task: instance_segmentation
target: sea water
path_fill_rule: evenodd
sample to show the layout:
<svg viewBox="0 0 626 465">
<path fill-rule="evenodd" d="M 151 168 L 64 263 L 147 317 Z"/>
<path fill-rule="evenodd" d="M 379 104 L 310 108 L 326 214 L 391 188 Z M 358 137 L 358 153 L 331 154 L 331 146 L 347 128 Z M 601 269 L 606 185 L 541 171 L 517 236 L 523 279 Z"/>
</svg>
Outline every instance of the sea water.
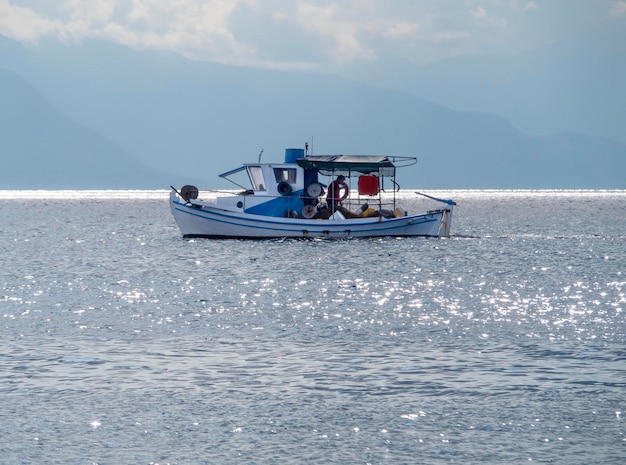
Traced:
<svg viewBox="0 0 626 465">
<path fill-rule="evenodd" d="M 167 192 L 0 192 L 0 463 L 119 464 L 305 464 L 519 464 L 523 463 L 626 464 L 626 191 L 474 191 L 428 192 L 457 200 L 451 238 L 390 238 L 347 240 L 184 240 L 169 214 Z M 427 200 L 405 190 L 398 195 L 406 210 L 428 209 Z"/>
</svg>

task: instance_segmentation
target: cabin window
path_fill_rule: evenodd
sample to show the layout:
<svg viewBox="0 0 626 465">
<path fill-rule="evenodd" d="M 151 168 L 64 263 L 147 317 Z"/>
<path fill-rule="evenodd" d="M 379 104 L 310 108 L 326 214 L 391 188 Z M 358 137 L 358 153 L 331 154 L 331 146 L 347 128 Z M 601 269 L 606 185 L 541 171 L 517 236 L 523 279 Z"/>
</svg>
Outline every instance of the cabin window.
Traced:
<svg viewBox="0 0 626 465">
<path fill-rule="evenodd" d="M 248 166 L 248 170 L 251 182 L 254 190 L 266 190 L 266 182 L 265 182 L 262 170 L 260 166 Z"/>
<path fill-rule="evenodd" d="M 291 184 L 296 184 L 296 175 L 297 171 L 296 168 L 274 168 L 274 173 L 277 183 L 284 182 Z"/>
</svg>

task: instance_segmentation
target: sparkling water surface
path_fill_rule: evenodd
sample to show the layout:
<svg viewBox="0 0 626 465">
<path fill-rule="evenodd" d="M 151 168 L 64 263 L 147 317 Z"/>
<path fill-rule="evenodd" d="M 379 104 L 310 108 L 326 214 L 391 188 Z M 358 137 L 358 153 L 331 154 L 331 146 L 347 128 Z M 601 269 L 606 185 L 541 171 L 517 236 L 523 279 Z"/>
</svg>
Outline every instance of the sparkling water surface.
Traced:
<svg viewBox="0 0 626 465">
<path fill-rule="evenodd" d="M 457 201 L 451 239 L 399 238 L 340 240 L 183 240 L 169 212 L 166 191 L 22 192 L 0 191 L 0 407 L 0 463 L 257 464 L 383 464 L 626 463 L 626 438 L 623 415 L 626 405 L 626 191 L 472 191 L 428 192 Z M 407 210 L 430 208 L 430 202 L 405 190 L 399 195 Z"/>
</svg>

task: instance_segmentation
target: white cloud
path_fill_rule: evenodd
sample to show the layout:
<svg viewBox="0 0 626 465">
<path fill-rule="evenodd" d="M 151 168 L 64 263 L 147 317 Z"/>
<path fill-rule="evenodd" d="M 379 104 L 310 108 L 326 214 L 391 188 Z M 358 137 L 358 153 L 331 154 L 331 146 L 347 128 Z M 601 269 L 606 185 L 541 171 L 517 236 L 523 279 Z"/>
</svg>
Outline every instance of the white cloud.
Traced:
<svg viewBox="0 0 626 465">
<path fill-rule="evenodd" d="M 112 21 L 118 0 L 92 0 L 88 2 L 81 0 L 66 0 L 61 3 L 60 10 L 66 11 L 72 21 L 83 21 L 89 24 L 105 24 Z"/>
<path fill-rule="evenodd" d="M 311 3 L 302 2 L 298 8 L 296 20 L 302 27 L 311 31 L 323 41 L 328 41 L 329 54 L 334 61 L 339 62 L 348 60 L 373 58 L 376 53 L 368 46 L 366 41 L 359 40 L 359 36 L 379 27 L 369 22 L 359 22 L 348 19 L 346 11 L 336 4 L 320 7 Z"/>
<path fill-rule="evenodd" d="M 386 54 L 400 57 L 418 63 L 469 53 L 516 53 L 555 36 L 554 24 L 569 25 L 573 31 L 595 11 L 600 19 L 609 10 L 613 16 L 626 16 L 626 0 L 552 0 L 546 3 L 535 0 L 412 0 L 58 0 L 0 0 L 0 33 L 20 41 L 34 42 L 43 37 L 56 37 L 65 41 L 78 41 L 91 37 L 102 38 L 137 48 L 157 48 L 175 51 L 190 57 L 233 64 L 282 68 L 306 69 L 366 60 L 373 60 Z M 570 7 L 572 1 L 585 6 L 585 9 Z"/>
<path fill-rule="evenodd" d="M 539 10 L 539 6 L 536 2 L 532 1 L 529 1 L 524 5 L 523 9 L 527 11 L 535 11 Z"/>
<path fill-rule="evenodd" d="M 52 35 L 58 33 L 63 27 L 61 23 L 41 16 L 34 11 L 28 8 L 13 5 L 9 0 L 0 0 L 0 33 L 16 40 L 24 42 L 36 42 L 38 38 L 44 35 Z"/>
<path fill-rule="evenodd" d="M 473 16 L 476 20 L 480 21 L 487 25 L 491 27 L 506 28 L 508 24 L 506 18 L 494 15 L 488 12 L 486 8 L 482 6 L 478 6 L 471 12 Z"/>
<path fill-rule="evenodd" d="M 248 32 L 233 27 L 232 18 L 245 7 L 252 18 L 245 22 L 247 26 L 260 17 L 266 18 L 264 23 L 252 25 L 268 36 L 279 34 L 278 29 L 288 25 L 293 36 L 285 40 L 306 40 L 317 49 L 315 61 L 328 60 L 335 63 L 373 59 L 378 56 L 377 48 L 381 42 L 389 42 L 401 47 L 418 41 L 438 43 L 446 36 L 460 35 L 456 29 L 439 28 L 429 10 L 420 13 L 413 2 L 390 3 L 385 0 L 356 1 L 352 0 L 295 0 L 289 3 L 282 0 L 62 0 L 42 9 L 42 2 L 35 0 L 0 0 L 1 16 L 0 33 L 16 39 L 34 41 L 43 36 L 55 36 L 66 41 L 78 41 L 90 37 L 105 38 L 137 48 L 163 48 L 173 50 L 188 56 L 234 64 L 248 64 L 288 68 L 287 63 L 273 60 L 271 50 L 261 49 L 257 41 L 246 39 Z M 294 62 L 295 67 L 312 67 L 315 63 L 299 60 Z M 17 8 L 16 1 L 26 6 Z"/>
<path fill-rule="evenodd" d="M 474 17 L 478 19 L 486 19 L 488 16 L 487 10 L 483 7 L 482 6 L 478 6 L 473 12 Z"/>
<path fill-rule="evenodd" d="M 610 11 L 611 16 L 617 17 L 626 16 L 626 1 L 617 1 L 619 2 L 615 2 L 611 9 L 611 13 Z"/>
</svg>

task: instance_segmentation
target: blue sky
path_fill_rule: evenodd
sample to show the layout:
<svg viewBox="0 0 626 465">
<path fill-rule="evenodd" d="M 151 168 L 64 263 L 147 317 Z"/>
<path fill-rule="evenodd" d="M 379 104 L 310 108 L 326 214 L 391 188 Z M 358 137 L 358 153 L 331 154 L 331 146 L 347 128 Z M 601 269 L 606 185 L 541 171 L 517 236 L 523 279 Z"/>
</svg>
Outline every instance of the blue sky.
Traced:
<svg viewBox="0 0 626 465">
<path fill-rule="evenodd" d="M 191 58 L 221 62 L 227 64 L 284 69 L 320 70 L 357 62 L 373 61 L 389 55 L 420 64 L 453 56 L 478 53 L 499 54 L 514 54 L 552 42 L 618 25 L 626 26 L 626 0 L 272 0 L 0 0 L 0 34 L 25 43 L 36 43 L 44 38 L 57 38 L 68 43 L 79 42 L 87 38 L 102 38 L 138 49 L 162 49 L 175 51 Z"/>
</svg>

